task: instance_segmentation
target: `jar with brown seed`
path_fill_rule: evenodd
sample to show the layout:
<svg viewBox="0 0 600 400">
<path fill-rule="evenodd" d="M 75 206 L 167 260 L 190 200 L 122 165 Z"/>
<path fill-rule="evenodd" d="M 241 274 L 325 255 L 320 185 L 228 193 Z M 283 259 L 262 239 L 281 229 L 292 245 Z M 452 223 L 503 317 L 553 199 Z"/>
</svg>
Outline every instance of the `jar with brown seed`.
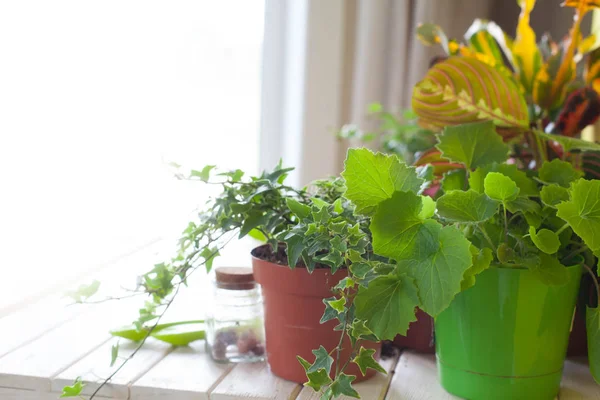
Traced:
<svg viewBox="0 0 600 400">
<path fill-rule="evenodd" d="M 217 267 L 214 274 L 212 303 L 207 316 L 207 331 L 206 340 L 207 350 L 215 361 L 222 362 L 252 362 L 264 360 L 265 356 L 263 307 L 259 284 L 255 283 L 251 268 L 231 267 Z"/>
</svg>

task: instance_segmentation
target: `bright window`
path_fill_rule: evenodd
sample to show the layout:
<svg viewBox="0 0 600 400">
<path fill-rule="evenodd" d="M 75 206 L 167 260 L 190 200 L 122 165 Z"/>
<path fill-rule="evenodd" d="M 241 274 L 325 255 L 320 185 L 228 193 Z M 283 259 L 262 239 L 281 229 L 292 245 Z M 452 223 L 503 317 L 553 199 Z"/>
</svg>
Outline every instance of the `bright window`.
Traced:
<svg viewBox="0 0 600 400">
<path fill-rule="evenodd" d="M 260 112 L 260 76 L 264 5 L 262 0 L 176 1 L 129 0 L 94 1 L 35 1 L 0 2 L 0 203 L 0 248 L 5 276 L 0 301 L 23 293 L 8 283 L 28 272 L 28 284 L 46 285 L 67 278 L 83 268 L 155 236 L 177 237 L 194 207 L 203 203 L 207 193 L 197 184 L 175 181 L 164 165 L 171 160 L 196 169 L 211 163 L 227 168 L 241 168 L 255 174 L 258 163 L 258 136 Z"/>
</svg>

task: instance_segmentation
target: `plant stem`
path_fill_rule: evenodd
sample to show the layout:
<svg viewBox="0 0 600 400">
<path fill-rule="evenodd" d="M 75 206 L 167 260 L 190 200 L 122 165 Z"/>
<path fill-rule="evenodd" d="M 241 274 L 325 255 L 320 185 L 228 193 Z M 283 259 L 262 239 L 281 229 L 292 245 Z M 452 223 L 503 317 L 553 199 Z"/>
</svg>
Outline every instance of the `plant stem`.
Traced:
<svg viewBox="0 0 600 400">
<path fill-rule="evenodd" d="M 480 230 L 494 251 L 498 251 L 497 250 L 488 234 L 487 233 L 485 229 L 482 225 L 479 224 L 477 225 Z"/>
<path fill-rule="evenodd" d="M 560 235 L 563 231 L 569 227 L 569 224 L 567 223 L 565 223 L 556 233 L 557 236 Z"/>
<path fill-rule="evenodd" d="M 503 203 L 504 222 L 505 231 L 504 232 L 505 242 L 508 242 L 508 221 L 506 205 Z"/>
<path fill-rule="evenodd" d="M 336 379 L 339 374 L 340 370 L 340 357 L 341 349 L 344 337 L 346 335 L 346 331 L 348 320 L 348 316 L 349 312 L 347 310 L 346 313 L 344 317 L 344 322 L 342 331 L 339 342 L 337 346 L 336 359 L 336 371 L 335 375 Z"/>
<path fill-rule="evenodd" d="M 593 271 L 588 265 L 584 264 L 583 265 L 590 275 L 591 276 L 595 286 L 597 295 L 597 301 L 599 301 L 600 303 L 600 286 L 597 279 L 596 275 Z"/>
<path fill-rule="evenodd" d="M 588 248 L 589 247 L 585 246 L 575 250 L 566 256 L 562 261 L 563 264 L 569 259 L 576 255 L 584 252 L 588 250 Z"/>
</svg>

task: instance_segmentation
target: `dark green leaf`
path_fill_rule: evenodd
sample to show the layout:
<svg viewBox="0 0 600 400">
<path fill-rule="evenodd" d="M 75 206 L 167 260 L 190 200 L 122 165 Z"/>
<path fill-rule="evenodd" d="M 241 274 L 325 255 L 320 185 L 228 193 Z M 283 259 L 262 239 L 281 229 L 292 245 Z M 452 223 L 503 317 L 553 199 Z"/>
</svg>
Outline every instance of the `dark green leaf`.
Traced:
<svg viewBox="0 0 600 400">
<path fill-rule="evenodd" d="M 356 363 L 359 367 L 363 375 L 366 375 L 366 371 L 370 368 L 382 373 L 387 374 L 386 370 L 373 358 L 374 352 L 375 354 L 375 349 L 366 349 L 361 346 L 359 353 L 353 360 L 352 362 Z"/>
<path fill-rule="evenodd" d="M 287 198 L 286 201 L 287 206 L 289 207 L 292 212 L 293 213 L 300 218 L 303 219 L 307 217 L 311 214 L 311 208 L 307 205 L 301 203 L 296 200 L 291 198 Z"/>
<path fill-rule="evenodd" d="M 525 197 L 518 197 L 514 200 L 506 203 L 506 207 L 511 213 L 515 213 L 519 212 L 526 213 L 538 214 L 542 211 L 540 205 L 536 202 Z"/>
<path fill-rule="evenodd" d="M 452 161 L 462 163 L 469 169 L 473 169 L 494 162 L 502 163 L 507 159 L 509 149 L 500 136 L 496 133 L 494 123 L 490 121 L 481 122 L 452 126 L 447 126 L 439 137 L 439 143 L 436 147 L 442 152 L 443 157 Z"/>
<path fill-rule="evenodd" d="M 452 221 L 468 223 L 475 223 L 482 222 L 492 217 L 497 212 L 499 204 L 497 201 L 490 199 L 487 195 L 478 193 L 472 190 L 465 192 L 461 190 L 454 190 L 448 192 L 438 199 L 437 204 L 438 214 L 442 217 Z"/>
<path fill-rule="evenodd" d="M 302 236 L 297 235 L 293 235 L 293 236 L 285 240 L 286 245 L 286 249 L 288 261 L 288 266 L 291 268 L 295 268 L 300 258 L 305 247 L 304 245 Z"/>
<path fill-rule="evenodd" d="M 328 375 L 331 371 L 331 368 L 334 360 L 328 353 L 326 349 L 322 345 L 316 350 L 312 350 L 312 352 L 315 356 L 315 360 L 313 364 L 308 368 L 307 372 L 309 373 L 318 371 L 320 369 L 324 369 Z"/>
<path fill-rule="evenodd" d="M 417 290 L 412 279 L 405 275 L 389 275 L 376 277 L 367 288 L 361 287 L 355 299 L 356 314 L 359 319 L 365 320 L 368 328 L 381 340 L 391 340 L 398 334 L 406 335 L 410 322 L 415 321 L 415 309 L 418 304 Z"/>
<path fill-rule="evenodd" d="M 323 315 L 321 318 L 320 323 L 322 324 L 329 321 L 334 319 L 339 318 L 339 317 L 341 313 L 339 312 L 331 306 L 330 302 L 336 300 L 336 297 L 333 297 L 329 298 L 323 299 L 323 303 L 325 304 L 325 310 Z"/>
<path fill-rule="evenodd" d="M 332 381 L 325 369 L 320 369 L 316 371 L 312 372 L 308 372 L 308 370 L 311 366 L 311 364 L 300 356 L 297 356 L 298 361 L 299 361 L 305 370 L 308 380 L 304 385 L 310 387 L 316 391 L 320 391 L 322 387 L 327 385 L 331 383 Z"/>
<path fill-rule="evenodd" d="M 539 170 L 539 177 L 543 182 L 550 183 L 554 183 L 566 188 L 568 188 L 572 182 L 582 177 L 583 175 L 582 171 L 576 170 L 570 163 L 557 159 L 555 159 L 550 162 L 543 163 Z"/>
<path fill-rule="evenodd" d="M 343 373 L 341 373 L 332 384 L 330 388 L 333 396 L 335 397 L 339 396 L 344 395 L 355 398 L 360 398 L 359 394 L 352 387 L 352 383 L 356 377 L 351 375 L 347 375 Z"/>
<path fill-rule="evenodd" d="M 466 169 L 459 169 L 453 170 L 445 174 L 441 182 L 442 189 L 446 192 L 453 190 L 466 190 L 467 184 Z"/>
<path fill-rule="evenodd" d="M 254 212 L 256 213 L 249 213 L 245 219 L 243 224 L 240 230 L 239 238 L 242 238 L 248 234 L 252 230 L 258 227 L 267 223 L 272 216 L 270 213 Z"/>
<path fill-rule="evenodd" d="M 543 187 L 540 193 L 541 198 L 542 202 L 548 206 L 552 207 L 556 207 L 561 202 L 569 200 L 569 192 L 567 189 L 555 184 L 551 184 Z"/>
</svg>

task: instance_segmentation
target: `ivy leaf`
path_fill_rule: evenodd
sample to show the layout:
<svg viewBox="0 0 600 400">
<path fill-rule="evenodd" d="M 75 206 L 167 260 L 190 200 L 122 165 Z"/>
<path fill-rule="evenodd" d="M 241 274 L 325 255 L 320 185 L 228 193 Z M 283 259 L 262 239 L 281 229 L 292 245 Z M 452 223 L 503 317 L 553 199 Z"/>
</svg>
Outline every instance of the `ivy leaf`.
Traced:
<svg viewBox="0 0 600 400">
<path fill-rule="evenodd" d="M 600 384 L 600 307 L 592 308 L 588 306 L 586 309 L 586 322 L 588 346 L 589 349 L 588 354 L 591 373 L 597 383 Z"/>
<path fill-rule="evenodd" d="M 307 205 L 301 203 L 296 200 L 291 198 L 287 198 L 286 203 L 291 212 L 297 216 L 301 219 L 307 218 L 311 213 L 311 208 Z"/>
<path fill-rule="evenodd" d="M 508 177 L 500 173 L 494 172 L 489 172 L 485 178 L 484 183 L 484 191 L 486 195 L 493 199 L 506 203 L 516 199 L 520 191 L 515 182 Z"/>
<path fill-rule="evenodd" d="M 356 212 L 367 215 L 371 214 L 379 203 L 391 197 L 395 191 L 410 191 L 417 193 L 424 181 L 418 178 L 415 168 L 403 165 L 395 155 L 385 155 L 381 153 L 376 154 L 367 149 L 349 149 L 345 164 L 345 168 L 342 175 L 346 181 L 347 188 L 345 196 L 356 205 Z"/>
<path fill-rule="evenodd" d="M 316 391 L 320 391 L 322 387 L 327 385 L 331 383 L 332 381 L 328 373 L 323 369 L 319 369 L 313 372 L 308 372 L 308 370 L 311 366 L 311 364 L 300 356 L 296 356 L 298 360 L 305 370 L 307 376 L 308 382 L 305 383 L 305 386 L 308 386 L 312 388 Z"/>
<path fill-rule="evenodd" d="M 375 353 L 375 349 L 366 349 L 361 346 L 359 353 L 352 361 L 358 365 L 360 369 L 362 374 L 365 375 L 368 368 L 370 368 L 382 373 L 387 374 L 386 370 L 373 358 L 373 354 Z"/>
<path fill-rule="evenodd" d="M 534 275 L 538 279 L 545 284 L 555 286 L 561 286 L 567 283 L 569 279 L 567 268 L 561 264 L 556 257 L 541 252 L 539 255 L 539 263 L 532 262 L 527 264 L 530 270 Z"/>
<path fill-rule="evenodd" d="M 118 357 L 119 349 L 119 344 L 117 341 L 117 344 L 113 345 L 111 349 L 111 360 L 110 367 L 114 366 L 115 363 Z"/>
<path fill-rule="evenodd" d="M 357 391 L 352 388 L 352 383 L 356 377 L 351 375 L 347 375 L 343 373 L 341 373 L 332 384 L 330 388 L 333 396 L 335 397 L 339 396 L 344 395 L 355 398 L 361 398 Z"/>
<path fill-rule="evenodd" d="M 471 244 L 470 249 L 472 256 L 472 266 L 465 271 L 461 285 L 461 291 L 463 291 L 474 285 L 476 281 L 475 276 L 489 268 L 493 259 L 493 254 L 492 250 L 488 248 L 484 248 L 480 250 Z"/>
<path fill-rule="evenodd" d="M 441 151 L 443 156 L 452 161 L 462 163 L 470 170 L 492 162 L 503 162 L 507 160 L 509 148 L 496 132 L 494 124 L 490 121 L 484 121 L 475 123 L 446 127 L 443 132 L 439 137 L 439 143 L 436 147 Z"/>
<path fill-rule="evenodd" d="M 372 331 L 368 328 L 363 320 L 356 319 L 351 326 L 351 337 L 357 340 L 360 339 L 364 339 L 374 341 L 378 341 L 377 338 Z"/>
<path fill-rule="evenodd" d="M 406 335 L 410 322 L 415 321 L 415 309 L 418 304 L 417 290 L 411 278 L 405 275 L 384 275 L 376 278 L 370 282 L 368 288 L 361 287 L 353 302 L 356 306 L 356 314 L 359 319 L 366 321 L 366 326 L 381 340 L 391 340 L 398 334 Z"/>
<path fill-rule="evenodd" d="M 205 267 L 208 273 L 211 269 L 214 261 L 220 254 L 217 247 L 204 247 L 202 251 L 200 252 L 199 256 L 203 258 L 204 258 L 205 266 Z"/>
<path fill-rule="evenodd" d="M 471 265 L 470 243 L 459 230 L 453 227 L 443 227 L 434 220 L 420 220 L 421 197 L 409 192 L 396 192 L 392 198 L 381 203 L 372 219 L 370 227 L 373 238 L 374 253 L 396 260 L 401 267 L 406 267 L 419 289 L 420 307 L 426 312 L 434 317 L 448 306 L 454 297 L 460 290 L 460 286 L 464 273 Z"/>
<path fill-rule="evenodd" d="M 322 345 L 316 350 L 312 350 L 312 352 L 316 357 L 314 362 L 307 370 L 308 373 L 316 372 L 320 369 L 324 369 L 328 375 L 331 371 L 331 368 L 334 360 L 328 353 L 326 349 Z"/>
<path fill-rule="evenodd" d="M 557 252 L 561 244 L 557 234 L 547 229 L 540 229 L 537 233 L 535 228 L 531 225 L 529 228 L 529 233 L 530 237 L 537 248 L 543 252 L 547 254 L 553 254 Z"/>
<path fill-rule="evenodd" d="M 63 387 L 63 391 L 60 397 L 60 398 L 75 397 L 80 397 L 82 391 L 85 386 L 85 385 L 81 379 L 81 377 L 77 377 L 73 385 Z"/>
<path fill-rule="evenodd" d="M 517 165 L 502 163 L 503 164 L 493 163 L 476 169 L 476 171 L 472 172 L 469 177 L 469 184 L 470 188 L 480 193 L 484 193 L 484 180 L 488 173 L 493 172 L 498 172 L 512 179 L 516 183 L 520 190 L 518 195 L 527 197 L 538 196 L 539 194 L 535 181 L 528 177 L 526 173 L 518 169 Z"/>
<path fill-rule="evenodd" d="M 600 180 L 589 181 L 580 179 L 570 187 L 570 200 L 561 203 L 556 206 L 558 210 L 557 215 L 568 223 L 574 231 L 594 253 L 598 257 L 600 257 L 600 225 L 600 186 Z"/>
<path fill-rule="evenodd" d="M 555 159 L 550 162 L 544 162 L 539 170 L 539 178 L 546 183 L 554 183 L 566 188 L 570 186 L 571 182 L 575 181 L 583 176 L 582 172 L 575 169 L 570 163 L 557 159 Z"/>
<path fill-rule="evenodd" d="M 75 302 L 79 303 L 89 298 L 95 294 L 99 289 L 100 285 L 100 281 L 95 280 L 88 284 L 80 285 L 76 291 L 70 291 L 66 292 L 66 296 L 72 298 Z"/>
<path fill-rule="evenodd" d="M 466 169 L 457 169 L 449 172 L 445 174 L 441 182 L 442 189 L 446 192 L 453 190 L 465 190 L 467 181 L 466 173 Z"/>
<path fill-rule="evenodd" d="M 190 176 L 200 178 L 200 180 L 207 183 L 210 177 L 210 171 L 216 167 L 215 165 L 207 165 L 201 170 L 200 171 L 194 170 L 191 171 Z"/>
<path fill-rule="evenodd" d="M 437 200 L 437 206 L 438 214 L 442 217 L 455 222 L 472 223 L 482 222 L 492 217 L 497 212 L 499 203 L 491 199 L 486 194 L 480 194 L 472 190 L 466 191 L 454 190 L 446 193 Z"/>
<path fill-rule="evenodd" d="M 244 237 L 251 231 L 257 227 L 266 224 L 272 216 L 270 213 L 255 212 L 251 212 L 244 220 L 244 222 L 240 230 L 239 235 L 240 239 Z"/>
<path fill-rule="evenodd" d="M 345 298 L 339 298 L 341 299 L 332 300 L 328 300 L 328 304 L 336 311 L 340 313 L 344 312 L 346 302 Z"/>
<path fill-rule="evenodd" d="M 330 297 L 332 298 L 327 298 L 322 300 L 325 305 L 325 310 L 323 315 L 321 318 L 320 323 L 322 324 L 329 321 L 334 319 L 339 318 L 341 312 L 339 312 L 331 306 L 330 302 L 336 300 L 336 297 Z"/>
<path fill-rule="evenodd" d="M 302 236 L 298 235 L 294 235 L 289 238 L 285 240 L 288 264 L 291 269 L 295 268 L 300 258 L 305 247 L 304 245 Z"/>
<path fill-rule="evenodd" d="M 561 202 L 569 200 L 569 192 L 567 189 L 560 186 L 556 184 L 552 184 L 543 187 L 540 193 L 541 201 L 546 205 L 555 208 Z"/>
</svg>

